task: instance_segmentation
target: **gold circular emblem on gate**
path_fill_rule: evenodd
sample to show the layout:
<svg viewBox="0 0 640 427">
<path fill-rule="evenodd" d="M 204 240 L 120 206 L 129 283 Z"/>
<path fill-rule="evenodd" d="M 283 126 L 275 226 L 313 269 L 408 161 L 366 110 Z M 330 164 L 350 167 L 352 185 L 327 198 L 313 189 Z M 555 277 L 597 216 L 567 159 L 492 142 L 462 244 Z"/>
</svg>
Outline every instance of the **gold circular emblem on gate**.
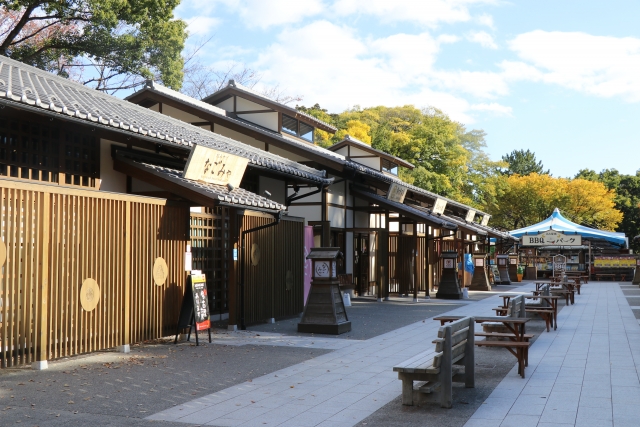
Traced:
<svg viewBox="0 0 640 427">
<path fill-rule="evenodd" d="M 259 246 L 255 243 L 253 243 L 251 247 L 251 262 L 253 266 L 257 266 L 260 260 L 261 256 L 261 251 Z"/>
<path fill-rule="evenodd" d="M 99 286 L 95 280 L 90 278 L 86 278 L 83 283 L 80 292 L 80 300 L 82 308 L 86 311 L 89 312 L 95 309 L 100 299 L 100 290 Z"/>
<path fill-rule="evenodd" d="M 0 266 L 3 266 L 6 260 L 6 247 L 3 241 L 1 239 L 0 242 Z"/>
<path fill-rule="evenodd" d="M 166 262 L 162 257 L 155 258 L 153 269 L 153 277 L 154 281 L 157 286 L 163 286 L 168 276 L 168 268 Z"/>
</svg>

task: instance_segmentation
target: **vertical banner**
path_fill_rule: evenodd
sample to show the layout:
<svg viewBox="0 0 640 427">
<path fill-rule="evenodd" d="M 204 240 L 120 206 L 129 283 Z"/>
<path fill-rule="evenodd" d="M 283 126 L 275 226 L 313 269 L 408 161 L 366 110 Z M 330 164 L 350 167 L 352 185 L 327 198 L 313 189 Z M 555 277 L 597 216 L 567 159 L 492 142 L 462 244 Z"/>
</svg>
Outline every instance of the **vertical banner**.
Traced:
<svg viewBox="0 0 640 427">
<path fill-rule="evenodd" d="M 314 247 L 314 243 L 313 226 L 305 226 L 304 229 L 304 271 L 304 304 L 306 305 L 307 298 L 310 290 L 311 285 L 312 273 L 312 261 L 307 259 L 306 259 L 312 247 Z"/>
</svg>

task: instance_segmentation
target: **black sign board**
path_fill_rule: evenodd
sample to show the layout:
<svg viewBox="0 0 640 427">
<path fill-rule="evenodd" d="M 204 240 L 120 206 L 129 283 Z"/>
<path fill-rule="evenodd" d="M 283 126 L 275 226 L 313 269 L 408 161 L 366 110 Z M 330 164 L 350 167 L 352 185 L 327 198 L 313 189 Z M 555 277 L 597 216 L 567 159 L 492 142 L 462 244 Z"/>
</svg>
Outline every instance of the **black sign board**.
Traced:
<svg viewBox="0 0 640 427">
<path fill-rule="evenodd" d="M 204 274 L 194 274 L 188 276 L 187 283 L 180 313 L 176 332 L 175 343 L 177 343 L 178 336 L 181 329 L 189 328 L 187 341 L 189 341 L 192 328 L 195 324 L 196 330 L 196 344 L 199 345 L 197 331 L 208 329 L 209 335 L 209 342 L 211 342 L 211 336 L 206 281 Z"/>
</svg>

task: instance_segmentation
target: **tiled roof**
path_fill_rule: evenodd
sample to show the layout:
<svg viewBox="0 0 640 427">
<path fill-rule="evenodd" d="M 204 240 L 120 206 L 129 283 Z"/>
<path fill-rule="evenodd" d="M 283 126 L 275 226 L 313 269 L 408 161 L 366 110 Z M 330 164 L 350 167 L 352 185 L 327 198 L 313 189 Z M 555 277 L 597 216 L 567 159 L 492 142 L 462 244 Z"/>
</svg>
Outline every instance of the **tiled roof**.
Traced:
<svg viewBox="0 0 640 427">
<path fill-rule="evenodd" d="M 365 197 L 369 199 L 373 202 L 381 206 L 386 206 L 398 213 L 404 214 L 415 218 L 419 218 L 427 222 L 435 224 L 447 229 L 456 230 L 458 225 L 446 219 L 432 214 L 424 210 L 416 208 L 415 206 L 397 202 L 388 199 L 361 187 L 353 186 L 351 188 L 351 192 Z"/>
<path fill-rule="evenodd" d="M 337 128 L 313 116 L 303 112 L 297 110 L 284 104 L 278 102 L 254 90 L 236 82 L 233 80 L 229 80 L 228 85 L 223 88 L 204 98 L 205 101 L 210 98 L 214 97 L 230 88 L 234 88 L 238 90 L 262 99 L 272 104 L 276 104 L 280 107 L 288 110 L 295 114 L 303 116 L 314 122 L 321 124 L 326 127 L 333 130 L 334 132 L 337 131 Z"/>
<path fill-rule="evenodd" d="M 203 195 L 219 203 L 245 206 L 249 208 L 256 208 L 274 211 L 287 211 L 286 206 L 259 195 L 240 188 L 235 188 L 230 191 L 227 186 L 203 183 L 188 179 L 183 178 L 183 171 L 171 168 L 134 160 L 119 156 L 116 159 L 121 162 L 127 163 L 163 179 L 167 180 Z"/>
<path fill-rule="evenodd" d="M 222 117 L 226 120 L 236 123 L 245 128 L 279 140 L 290 145 L 294 145 L 303 149 L 337 162 L 341 165 L 344 165 L 345 157 L 339 154 L 294 137 L 279 133 L 239 118 L 228 116 L 226 111 L 222 109 L 202 101 L 200 101 L 158 84 L 147 85 L 142 89 L 134 94 L 126 98 L 128 99 L 144 91 L 156 93 L 186 104 L 206 113 Z"/>
<path fill-rule="evenodd" d="M 189 148 L 196 144 L 208 147 L 249 159 L 249 164 L 270 169 L 323 184 L 330 183 L 324 172 L 214 133 L 92 89 L 82 85 L 5 57 L 0 55 L 0 103 L 22 105 L 62 119 L 71 118 L 100 126 L 138 135 L 143 138 L 149 138 L 158 143 Z"/>
</svg>

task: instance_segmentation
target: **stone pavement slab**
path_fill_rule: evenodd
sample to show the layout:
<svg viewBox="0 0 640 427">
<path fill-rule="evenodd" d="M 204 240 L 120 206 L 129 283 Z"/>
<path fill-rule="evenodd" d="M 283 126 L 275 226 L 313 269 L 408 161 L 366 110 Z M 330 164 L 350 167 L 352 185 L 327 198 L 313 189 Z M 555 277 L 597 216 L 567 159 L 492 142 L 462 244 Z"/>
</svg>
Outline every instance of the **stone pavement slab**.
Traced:
<svg viewBox="0 0 640 427">
<path fill-rule="evenodd" d="M 640 326 L 620 286 L 616 283 L 594 282 L 582 287 L 582 295 L 576 297 L 576 304 L 564 308 L 559 314 L 557 334 L 541 334 L 529 351 L 528 379 L 518 381 L 512 374 L 504 378 L 491 395 L 466 423 L 464 427 L 491 426 L 584 426 L 627 426 L 634 420 L 637 426 L 640 413 L 637 403 L 640 396 L 640 381 L 638 375 L 640 364 Z"/>
<path fill-rule="evenodd" d="M 329 353 L 284 369 L 253 379 L 250 387 L 239 385 L 149 416 L 148 420 L 193 423 L 201 423 L 207 425 L 231 425 L 248 426 L 253 425 L 354 426 L 400 395 L 401 384 L 392 370 L 393 366 L 419 353 L 434 354 L 432 342 L 440 325 L 431 318 L 423 320 L 365 340 L 358 341 L 339 338 L 300 336 L 295 337 L 261 332 L 258 338 L 253 331 L 227 334 L 224 343 L 236 345 L 272 345 L 319 346 L 336 350 Z M 466 304 L 446 313 L 453 315 L 493 315 L 492 309 L 499 302 L 494 298 L 487 298 L 470 304 Z M 273 408 L 270 399 L 275 399 L 299 411 L 284 411 L 279 407 Z M 521 291 L 524 289 L 512 287 L 510 291 Z"/>
</svg>

